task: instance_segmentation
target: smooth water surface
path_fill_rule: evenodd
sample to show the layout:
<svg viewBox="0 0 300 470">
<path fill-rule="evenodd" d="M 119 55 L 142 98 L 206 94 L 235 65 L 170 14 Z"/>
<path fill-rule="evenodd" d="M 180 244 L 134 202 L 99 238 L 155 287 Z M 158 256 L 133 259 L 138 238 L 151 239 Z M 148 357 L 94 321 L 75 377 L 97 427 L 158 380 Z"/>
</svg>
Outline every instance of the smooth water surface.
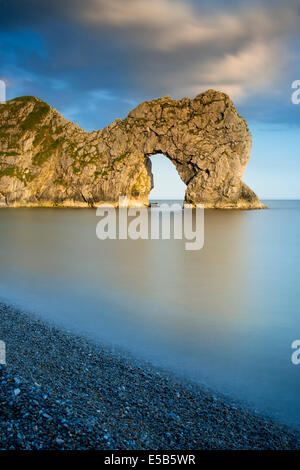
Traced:
<svg viewBox="0 0 300 470">
<path fill-rule="evenodd" d="M 182 240 L 111 240 L 101 241 L 96 238 L 96 225 L 99 220 L 93 209 L 4 209 L 0 211 L 0 298 L 35 312 L 70 329 L 85 332 L 102 341 L 125 348 L 133 353 L 249 403 L 257 409 L 300 427 L 300 367 L 291 363 L 291 341 L 300 339 L 299 284 L 300 273 L 299 256 L 300 201 L 266 201 L 270 209 L 258 211 L 205 211 L 205 245 L 201 251 L 186 251 Z"/>
</svg>

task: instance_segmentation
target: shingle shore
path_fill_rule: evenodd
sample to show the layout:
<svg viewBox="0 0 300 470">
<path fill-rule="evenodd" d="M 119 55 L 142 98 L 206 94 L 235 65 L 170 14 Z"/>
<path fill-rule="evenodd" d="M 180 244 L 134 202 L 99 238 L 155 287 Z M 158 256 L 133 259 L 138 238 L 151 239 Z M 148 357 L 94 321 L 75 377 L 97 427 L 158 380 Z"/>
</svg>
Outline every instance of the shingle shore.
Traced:
<svg viewBox="0 0 300 470">
<path fill-rule="evenodd" d="M 61 449 L 70 450 L 91 449 L 126 450 L 135 449 L 158 450 L 220 449 L 300 449 L 299 433 L 248 410 L 220 395 L 182 380 L 142 362 L 81 337 L 70 334 L 6 305 L 0 304 L 0 339 L 5 341 L 7 350 L 7 366 L 0 366 L 0 449 Z"/>
</svg>

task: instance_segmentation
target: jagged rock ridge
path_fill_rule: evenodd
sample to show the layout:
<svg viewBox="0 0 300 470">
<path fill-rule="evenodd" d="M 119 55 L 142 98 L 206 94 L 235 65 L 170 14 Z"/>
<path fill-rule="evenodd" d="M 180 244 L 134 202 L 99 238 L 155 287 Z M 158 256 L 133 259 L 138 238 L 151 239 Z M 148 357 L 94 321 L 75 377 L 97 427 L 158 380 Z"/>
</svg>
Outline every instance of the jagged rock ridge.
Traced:
<svg viewBox="0 0 300 470">
<path fill-rule="evenodd" d="M 174 163 L 181 178 L 187 186 L 185 201 L 192 204 L 202 203 L 208 208 L 218 208 L 255 209 L 264 207 L 253 191 L 241 181 L 250 156 L 251 146 L 251 135 L 246 123 L 238 114 L 230 98 L 224 93 L 209 90 L 191 99 L 173 100 L 168 96 L 143 103 L 129 113 L 125 120 L 117 119 L 102 130 L 86 132 L 77 125 L 67 120 L 57 111 L 36 97 L 20 97 L 0 105 L 0 203 L 1 207 L 22 206 L 47 206 L 92 207 L 104 202 L 117 204 L 120 195 L 126 196 L 132 205 L 147 205 L 149 193 L 153 186 L 150 156 L 161 152 Z"/>
</svg>

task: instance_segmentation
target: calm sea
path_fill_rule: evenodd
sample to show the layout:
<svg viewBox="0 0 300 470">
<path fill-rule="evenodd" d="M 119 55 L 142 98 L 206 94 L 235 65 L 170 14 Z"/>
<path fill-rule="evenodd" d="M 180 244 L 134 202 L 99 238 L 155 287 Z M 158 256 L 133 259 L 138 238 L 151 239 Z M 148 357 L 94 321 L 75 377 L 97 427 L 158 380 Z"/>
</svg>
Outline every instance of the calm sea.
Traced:
<svg viewBox="0 0 300 470">
<path fill-rule="evenodd" d="M 300 428 L 300 367 L 291 363 L 291 342 L 300 338 L 300 267 L 299 244 L 300 222 L 300 201 L 265 201 L 270 209 L 259 211 L 205 211 L 205 245 L 201 251 L 186 251 L 182 240 L 111 240 L 101 241 L 96 238 L 96 225 L 98 221 L 95 210 L 43 209 L 5 209 L 0 211 L 0 299 L 25 308 L 72 330 L 88 333 L 98 340 L 123 348 L 138 356 L 249 403 L 257 409 Z"/>
</svg>

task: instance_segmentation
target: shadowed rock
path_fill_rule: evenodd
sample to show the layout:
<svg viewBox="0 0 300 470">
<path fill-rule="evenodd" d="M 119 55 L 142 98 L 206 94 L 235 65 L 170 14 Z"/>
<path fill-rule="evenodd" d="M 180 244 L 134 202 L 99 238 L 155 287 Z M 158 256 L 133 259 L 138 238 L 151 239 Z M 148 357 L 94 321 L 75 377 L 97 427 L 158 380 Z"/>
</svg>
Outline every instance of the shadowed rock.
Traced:
<svg viewBox="0 0 300 470">
<path fill-rule="evenodd" d="M 251 135 L 246 123 L 239 115 L 229 97 L 223 93 L 210 90 L 191 99 L 173 100 L 168 96 L 140 104 L 122 120 L 118 119 L 100 131 L 85 132 L 77 125 L 67 120 L 57 111 L 36 97 L 21 97 L 0 105 L 0 206 L 47 206 L 92 207 L 104 202 L 117 204 L 120 196 L 127 196 L 131 205 L 148 205 L 148 196 L 153 186 L 150 156 L 161 152 L 174 163 L 181 178 L 187 186 L 185 201 L 192 204 L 203 203 L 206 208 L 239 209 L 255 209 L 264 207 L 253 191 L 244 184 L 241 179 L 245 171 L 251 150 Z"/>
</svg>

